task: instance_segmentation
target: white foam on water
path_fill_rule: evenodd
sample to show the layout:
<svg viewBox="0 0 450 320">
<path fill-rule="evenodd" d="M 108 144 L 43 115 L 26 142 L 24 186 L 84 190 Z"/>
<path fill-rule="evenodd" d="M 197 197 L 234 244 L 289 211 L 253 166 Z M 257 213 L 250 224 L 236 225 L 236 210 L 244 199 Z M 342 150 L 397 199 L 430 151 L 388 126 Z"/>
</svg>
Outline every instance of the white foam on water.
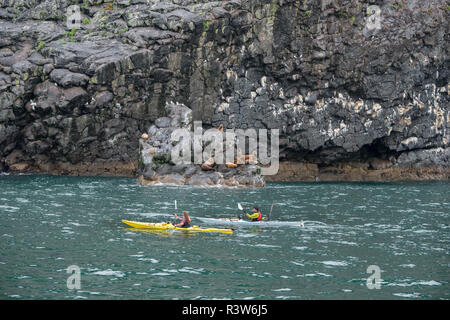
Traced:
<svg viewBox="0 0 450 320">
<path fill-rule="evenodd" d="M 89 226 L 85 224 L 81 224 L 76 222 L 69 222 L 68 224 L 76 226 Z"/>
<path fill-rule="evenodd" d="M 278 292 L 291 291 L 293 290 L 290 288 L 281 288 L 279 289 L 273 289 L 272 291 Z"/>
<path fill-rule="evenodd" d="M 429 233 L 438 232 L 435 230 L 431 230 L 422 229 L 413 231 L 414 233 L 418 233 L 420 234 L 425 233 Z"/>
<path fill-rule="evenodd" d="M 348 264 L 347 262 L 343 261 L 322 261 L 321 263 L 328 266 L 347 266 Z"/>
<path fill-rule="evenodd" d="M 257 237 L 257 235 L 256 234 L 246 233 L 239 233 L 238 236 L 241 237 L 246 238 Z"/>
<path fill-rule="evenodd" d="M 86 293 L 92 295 L 100 295 L 103 293 L 92 291 L 78 291 L 78 293 Z"/>
<path fill-rule="evenodd" d="M 62 207 L 65 205 L 62 204 L 51 202 L 50 205 L 56 207 Z"/>
<path fill-rule="evenodd" d="M 348 245 L 349 245 L 353 246 L 358 245 L 358 244 L 354 242 L 344 241 L 335 241 L 335 243 L 343 244 Z"/>
<path fill-rule="evenodd" d="M 173 217 L 173 214 L 163 213 L 135 213 L 138 215 L 146 217 Z"/>
<path fill-rule="evenodd" d="M 156 272 L 158 273 L 154 273 L 150 275 L 159 276 L 166 276 L 171 275 L 170 273 L 162 272 Z"/>
<path fill-rule="evenodd" d="M 0 205 L 0 209 L 2 209 L 8 212 L 17 212 L 15 211 L 20 210 L 20 208 L 18 207 L 4 205 Z"/>
<path fill-rule="evenodd" d="M 142 261 L 148 261 L 154 264 L 160 263 L 159 262 L 159 260 L 151 258 L 140 258 L 137 260 Z"/>
<path fill-rule="evenodd" d="M 431 250 L 436 251 L 445 251 L 445 249 L 443 248 L 439 248 L 434 247 L 430 248 Z"/>
<path fill-rule="evenodd" d="M 320 276 L 327 277 L 331 277 L 331 275 L 323 273 L 311 273 L 303 275 L 306 277 L 315 277 Z M 298 275 L 299 277 L 302 275 Z"/>
<path fill-rule="evenodd" d="M 205 270 L 202 268 L 196 269 L 188 267 L 184 267 L 180 269 L 178 269 L 179 272 L 183 272 L 195 274 L 201 274 L 202 270 L 203 271 Z"/>
<path fill-rule="evenodd" d="M 281 248 L 281 246 L 274 245 L 262 244 L 255 244 L 257 245 L 253 245 L 253 247 L 271 248 Z"/>
<path fill-rule="evenodd" d="M 178 273 L 178 270 L 174 269 L 163 269 L 164 272 L 174 273 Z"/>
<path fill-rule="evenodd" d="M 98 271 L 92 273 L 90 273 L 94 275 L 111 276 L 119 277 L 123 277 L 126 275 L 121 271 L 114 271 L 110 269 L 106 269 L 108 270 Z"/>
<path fill-rule="evenodd" d="M 415 285 L 423 285 L 434 286 L 438 286 L 442 285 L 442 284 L 436 281 L 432 280 L 430 281 L 421 281 L 413 283 Z"/>
<path fill-rule="evenodd" d="M 387 286 L 391 286 L 408 287 L 420 285 L 433 286 L 439 286 L 443 284 L 433 280 L 430 281 L 420 281 L 408 283 L 407 282 L 397 283 L 388 283 Z M 407 281 L 409 280 L 404 280 Z"/>
<path fill-rule="evenodd" d="M 406 298 L 420 298 L 420 294 L 418 293 L 395 293 L 392 295 Z"/>
</svg>

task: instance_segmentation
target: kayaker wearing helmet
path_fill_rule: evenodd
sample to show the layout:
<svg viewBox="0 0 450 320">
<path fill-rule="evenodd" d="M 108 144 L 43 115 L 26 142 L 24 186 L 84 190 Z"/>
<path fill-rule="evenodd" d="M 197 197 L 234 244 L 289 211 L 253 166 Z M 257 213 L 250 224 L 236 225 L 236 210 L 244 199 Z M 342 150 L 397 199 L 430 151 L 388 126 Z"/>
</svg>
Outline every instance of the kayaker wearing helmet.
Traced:
<svg viewBox="0 0 450 320">
<path fill-rule="evenodd" d="M 252 214 L 246 213 L 246 216 L 253 221 L 260 221 L 262 220 L 262 216 L 261 212 L 257 206 L 253 207 L 253 212 Z"/>
<path fill-rule="evenodd" d="M 183 214 L 183 218 L 178 217 L 176 213 L 175 212 L 175 217 L 182 221 L 178 224 L 176 224 L 177 227 L 188 228 L 190 227 L 190 224 L 191 220 L 189 216 L 187 211 L 183 211 L 182 214 Z"/>
</svg>

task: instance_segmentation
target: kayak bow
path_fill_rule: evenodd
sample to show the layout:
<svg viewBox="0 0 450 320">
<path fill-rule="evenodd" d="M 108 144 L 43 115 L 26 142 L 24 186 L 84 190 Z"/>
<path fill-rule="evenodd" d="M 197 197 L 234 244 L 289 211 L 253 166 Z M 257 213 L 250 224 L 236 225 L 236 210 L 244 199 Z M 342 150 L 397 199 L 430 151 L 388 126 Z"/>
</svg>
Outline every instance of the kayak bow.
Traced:
<svg viewBox="0 0 450 320">
<path fill-rule="evenodd" d="M 202 228 L 195 225 L 191 227 L 186 228 L 178 227 L 170 223 L 156 223 L 140 222 L 134 221 L 122 220 L 122 222 L 130 226 L 141 229 L 145 229 L 168 230 L 178 230 L 183 231 L 206 232 L 211 232 L 226 233 L 230 234 L 233 233 L 233 229 L 229 228 L 225 229 L 217 228 Z"/>
</svg>

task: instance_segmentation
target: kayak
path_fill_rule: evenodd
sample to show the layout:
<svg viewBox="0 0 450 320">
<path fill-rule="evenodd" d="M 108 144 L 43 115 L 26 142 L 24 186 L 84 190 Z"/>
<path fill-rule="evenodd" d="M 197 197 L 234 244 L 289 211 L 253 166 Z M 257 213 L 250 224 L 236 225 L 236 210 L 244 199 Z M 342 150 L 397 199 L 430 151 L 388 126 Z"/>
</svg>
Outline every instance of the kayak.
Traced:
<svg viewBox="0 0 450 320">
<path fill-rule="evenodd" d="M 166 223 L 164 222 L 160 223 L 156 223 L 140 222 L 134 221 L 122 220 L 122 222 L 130 226 L 141 229 L 167 230 L 193 231 L 194 232 L 209 232 L 228 233 L 232 233 L 233 229 L 229 228 L 225 229 L 217 228 L 202 228 L 195 225 L 191 227 L 186 228 L 178 227 L 170 223 Z"/>
<path fill-rule="evenodd" d="M 208 218 L 198 217 L 196 218 L 206 222 L 217 223 L 237 224 L 240 225 L 256 225 L 279 226 L 288 226 L 301 227 L 302 225 L 302 221 L 285 221 L 267 220 L 253 221 L 235 218 Z"/>
</svg>

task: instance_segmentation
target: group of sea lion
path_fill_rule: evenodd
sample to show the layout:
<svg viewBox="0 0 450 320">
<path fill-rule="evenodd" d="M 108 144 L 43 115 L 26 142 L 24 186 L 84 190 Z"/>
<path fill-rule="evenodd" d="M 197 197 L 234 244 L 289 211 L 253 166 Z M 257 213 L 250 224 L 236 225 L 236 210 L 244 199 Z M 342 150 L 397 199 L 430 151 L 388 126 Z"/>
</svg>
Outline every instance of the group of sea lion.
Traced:
<svg viewBox="0 0 450 320">
<path fill-rule="evenodd" d="M 241 150 L 238 150 L 238 155 L 239 156 L 235 157 L 234 162 L 225 162 L 225 166 L 229 168 L 235 168 L 240 164 L 257 164 L 257 158 L 255 153 L 249 154 L 245 154 L 247 155 L 242 154 Z M 209 159 L 204 162 L 201 166 L 201 169 L 205 171 L 213 170 L 213 165 L 214 167 L 215 163 L 214 157 L 210 157 Z M 141 137 L 142 139 L 147 140 L 149 137 L 147 133 L 143 133 Z M 223 125 L 222 124 L 216 129 L 220 132 L 223 132 Z"/>
<path fill-rule="evenodd" d="M 237 157 L 235 157 L 234 162 L 225 162 L 225 166 L 229 168 L 235 168 L 240 164 L 257 164 L 256 155 L 254 154 L 248 154 L 246 155 L 241 155 Z M 204 162 L 201 166 L 201 170 L 207 171 L 212 170 L 215 163 L 214 157 L 210 157 L 209 159 Z"/>
<path fill-rule="evenodd" d="M 229 168 L 235 168 L 240 164 L 257 164 L 257 160 L 256 153 L 248 154 L 246 155 L 242 154 L 241 150 L 238 150 L 238 156 L 234 158 L 234 162 L 225 162 L 225 166 Z M 201 170 L 207 171 L 212 170 L 215 163 L 214 157 L 210 157 L 209 159 L 204 162 L 201 166 Z M 223 132 L 223 125 L 221 124 L 218 128 L 218 132 Z"/>
</svg>

